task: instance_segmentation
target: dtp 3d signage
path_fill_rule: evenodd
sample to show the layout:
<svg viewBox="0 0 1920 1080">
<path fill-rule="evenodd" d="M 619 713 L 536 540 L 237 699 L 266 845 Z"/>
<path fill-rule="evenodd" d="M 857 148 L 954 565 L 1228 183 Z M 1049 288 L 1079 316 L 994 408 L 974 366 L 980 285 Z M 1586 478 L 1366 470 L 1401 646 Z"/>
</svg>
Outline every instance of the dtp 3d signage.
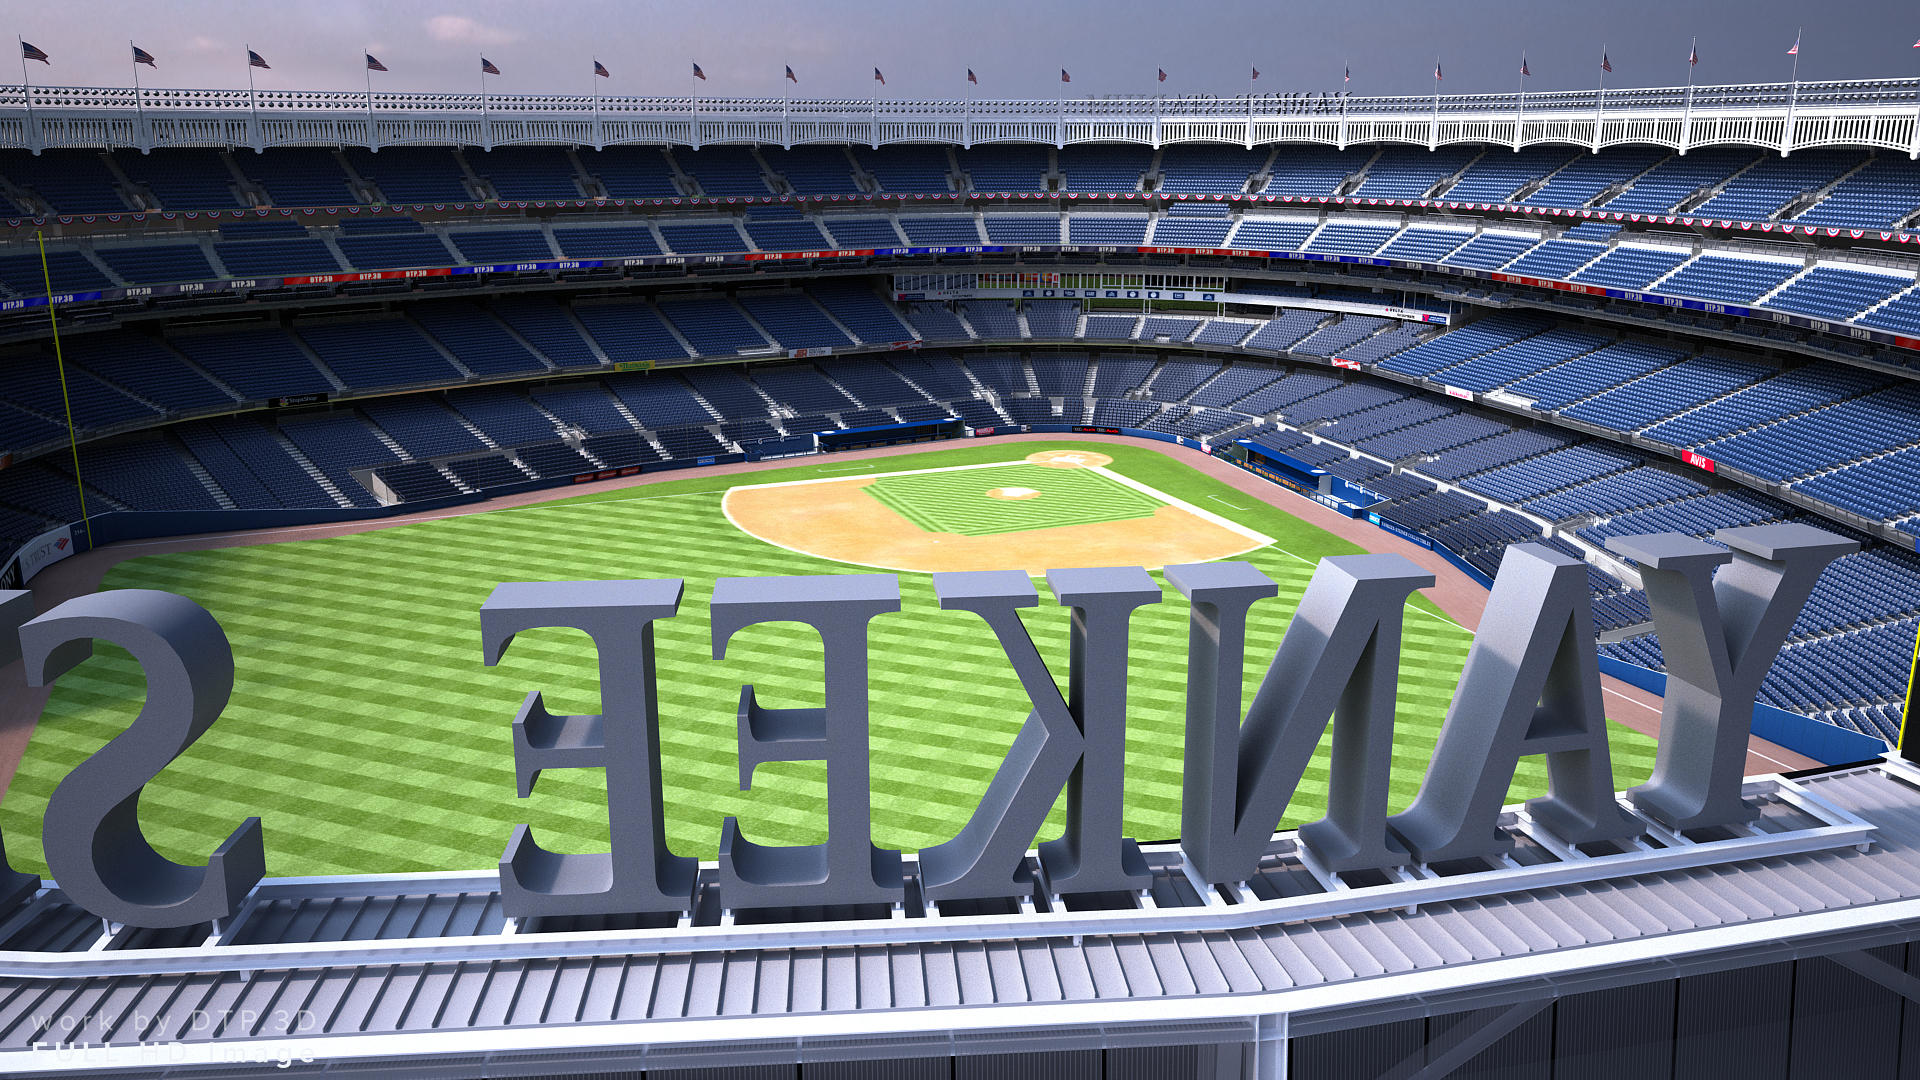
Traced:
<svg viewBox="0 0 1920 1080">
<path fill-rule="evenodd" d="M 1327 816 L 1300 829 L 1300 840 L 1329 871 L 1344 872 L 1502 855 L 1513 845 L 1496 822 L 1520 756 L 1545 755 L 1551 790 L 1526 804 L 1533 821 L 1569 845 L 1636 837 L 1644 826 L 1614 800 L 1585 563 L 1538 544 L 1508 548 L 1417 798 L 1403 813 L 1386 813 L 1404 603 L 1434 576 L 1395 554 L 1322 559 L 1250 704 L 1241 700 L 1248 625 L 1278 586 L 1240 561 L 1167 566 L 1164 576 L 1189 606 L 1182 842 L 1190 874 L 1209 884 L 1252 877 L 1324 733 L 1333 730 Z M 1072 622 L 1068 685 L 1062 694 L 1017 612 L 1041 604 L 1034 582 L 1019 570 L 933 574 L 938 607 L 977 614 L 1019 680 L 1029 714 L 976 809 L 952 839 L 919 852 L 920 889 L 928 901 L 1141 890 L 1150 876 L 1136 841 L 1122 835 L 1131 614 L 1168 598 L 1143 568 L 1050 570 L 1046 586 Z M 90 656 L 95 639 L 126 647 L 147 674 L 148 696 L 133 724 L 65 777 L 49 801 L 42 838 L 49 867 L 71 900 L 113 923 L 163 928 L 231 917 L 265 870 L 261 820 L 247 818 L 201 867 L 167 861 L 141 835 L 136 809 L 142 787 L 214 723 L 233 689 L 233 655 L 217 622 L 190 600 L 165 592 L 118 590 L 77 598 L 22 626 L 24 592 L 0 600 L 0 626 L 16 627 L 31 686 L 46 685 Z M 501 664 L 519 631 L 571 626 L 591 637 L 600 667 L 600 715 L 549 714 L 538 689 L 527 694 L 511 727 L 518 795 L 529 797 L 545 769 L 604 768 L 611 851 L 600 855 L 548 851 L 521 825 L 509 836 L 499 866 L 502 907 L 511 916 L 689 912 L 699 865 L 666 845 L 653 624 L 680 614 L 680 580 L 502 583 L 480 609 L 484 661 Z M 1638 563 L 1670 671 L 1654 774 L 1627 795 L 1639 812 L 1675 831 L 1753 820 L 1740 788 L 1754 695 L 1824 567 L 1859 545 L 1803 524 L 1720 530 L 1723 548 L 1675 533 L 1613 539 L 1609 546 Z M 740 630 L 764 622 L 802 622 L 823 640 L 823 706 L 785 709 L 743 686 L 735 714 L 742 789 L 765 761 L 824 760 L 828 840 L 811 846 L 757 845 L 728 817 L 719 843 L 719 899 L 728 910 L 895 903 L 905 896 L 901 853 L 872 844 L 869 767 L 868 627 L 877 616 L 905 615 L 896 576 L 882 574 L 719 579 L 709 608 L 716 659 Z M 1026 855 L 1063 790 L 1068 814 L 1064 836 L 1038 846 L 1038 883 Z M 0 872 L 0 894 L 22 896 L 38 879 Z"/>
</svg>

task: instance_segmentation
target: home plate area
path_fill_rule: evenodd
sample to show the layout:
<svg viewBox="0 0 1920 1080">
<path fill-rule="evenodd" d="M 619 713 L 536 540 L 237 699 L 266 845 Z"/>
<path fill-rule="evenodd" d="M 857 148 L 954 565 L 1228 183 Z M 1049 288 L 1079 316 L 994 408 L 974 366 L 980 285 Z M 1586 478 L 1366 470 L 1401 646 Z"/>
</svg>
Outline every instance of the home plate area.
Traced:
<svg viewBox="0 0 1920 1080">
<path fill-rule="evenodd" d="M 1112 458 L 1093 452 L 1049 450 L 1011 462 L 737 487 L 727 493 L 722 506 L 731 523 L 750 535 L 783 548 L 862 567 L 917 572 L 1016 568 L 1037 574 L 1049 568 L 1110 565 L 1160 566 L 1233 557 L 1274 542 L 1270 538 L 1109 470 Z"/>
</svg>

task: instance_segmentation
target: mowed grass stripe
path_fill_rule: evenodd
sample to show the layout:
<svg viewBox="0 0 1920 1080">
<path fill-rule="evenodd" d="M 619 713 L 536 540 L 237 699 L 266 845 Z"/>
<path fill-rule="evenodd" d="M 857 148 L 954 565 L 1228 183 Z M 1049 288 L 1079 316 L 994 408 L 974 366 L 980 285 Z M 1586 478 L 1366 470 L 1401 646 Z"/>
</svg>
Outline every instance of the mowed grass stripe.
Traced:
<svg viewBox="0 0 1920 1080">
<path fill-rule="evenodd" d="M 498 669 L 481 665 L 478 608 L 497 581 L 680 577 L 687 583 L 681 616 L 656 624 L 668 841 L 676 851 L 712 859 L 722 816 L 738 816 L 748 836 L 761 843 L 811 843 L 824 837 L 822 765 L 808 761 L 762 766 L 750 792 L 739 791 L 734 712 L 742 682 L 773 707 L 819 705 L 819 639 L 795 623 L 751 627 L 735 636 L 723 661 L 712 659 L 707 605 L 716 576 L 868 572 L 772 547 L 732 529 L 718 509 L 726 477 L 699 477 L 648 488 L 646 497 L 618 492 L 328 539 L 150 556 L 120 564 L 105 585 L 177 591 L 206 606 L 224 625 L 235 651 L 238 685 L 222 720 L 146 789 L 141 816 L 150 839 L 169 858 L 197 863 L 249 814 L 263 817 L 271 875 L 340 874 L 490 867 L 515 823 L 530 822 L 543 845 L 570 851 L 606 851 L 605 782 L 598 770 L 548 770 L 530 800 L 514 797 L 510 721 L 527 689 L 541 689 L 554 712 L 598 711 L 598 658 L 584 633 L 556 628 L 522 633 Z M 876 843 L 913 850 L 950 839 L 971 814 L 1030 707 L 986 624 L 970 613 L 939 611 L 927 576 L 900 575 L 904 612 L 871 623 L 872 767 Z M 1126 828 L 1143 841 L 1178 835 L 1188 606 L 1169 588 L 1162 603 L 1135 612 L 1131 637 Z M 70 768 L 119 731 L 138 710 L 145 679 L 124 651 L 108 646 L 59 682 L 0 813 L 15 863 L 44 870 L 37 841 L 47 796 Z M 1407 613 L 1390 799 L 1397 810 L 1415 795 L 1471 637 L 1449 621 Z M 1246 689 L 1249 701 L 1314 569 L 1305 559 L 1360 550 L 1266 505 L 1218 512 L 1279 541 L 1246 557 L 1280 584 L 1280 596 L 1253 609 Z M 1149 450 L 1101 444 L 1119 473 L 1193 503 L 1233 490 Z M 1040 606 L 1021 615 L 1062 686 L 1066 678 L 1068 615 L 1040 584 Z M 900 460 L 901 469 L 1020 459 L 1034 446 L 984 444 Z M 1613 746 L 1618 784 L 1636 783 L 1651 771 L 1652 742 L 1616 726 Z M 1327 775 L 1325 739 L 1286 818 L 1295 825 L 1323 814 Z M 1544 763 L 1528 758 L 1516 774 L 1511 800 L 1545 792 Z M 816 477 L 806 467 L 753 476 L 756 482 Z M 1059 835 L 1063 817 L 1057 806 L 1041 838 Z"/>
</svg>

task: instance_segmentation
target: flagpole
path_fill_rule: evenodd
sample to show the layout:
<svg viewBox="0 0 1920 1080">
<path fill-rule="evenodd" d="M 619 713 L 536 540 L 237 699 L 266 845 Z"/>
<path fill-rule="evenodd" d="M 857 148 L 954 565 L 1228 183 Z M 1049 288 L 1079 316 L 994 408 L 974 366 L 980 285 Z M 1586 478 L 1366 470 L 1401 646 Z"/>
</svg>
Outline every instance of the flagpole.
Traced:
<svg viewBox="0 0 1920 1080">
<path fill-rule="evenodd" d="M 1683 126 L 1680 149 L 1680 153 L 1684 155 L 1690 146 L 1691 111 L 1693 96 L 1694 70 L 1697 54 L 1697 35 L 1690 42 L 1690 52 L 1688 65 L 1686 98 L 1683 116 Z"/>
<path fill-rule="evenodd" d="M 1782 136 L 1781 155 L 1786 157 L 1793 148 L 1795 116 L 1797 101 L 1797 69 L 1799 50 L 1803 27 L 1796 30 L 1796 41 L 1792 51 L 1793 59 L 1789 104 L 1785 129 Z"/>
<path fill-rule="evenodd" d="M 371 84 L 371 64 L 366 62 L 370 54 L 370 45 L 363 50 L 363 65 L 365 69 L 367 92 L 367 108 L 369 121 L 368 144 L 370 149 L 377 149 L 377 131 Z"/>
<path fill-rule="evenodd" d="M 1598 154 L 1601 144 L 1604 109 L 1605 77 L 1608 66 L 1607 44 L 1603 42 L 1603 61 L 1599 78 L 1599 87 L 1596 108 L 1596 115 L 1592 146 L 1592 152 Z"/>
<path fill-rule="evenodd" d="M 261 142 L 257 112 L 257 100 L 253 74 L 253 53 L 248 43 L 245 47 L 247 51 L 247 70 L 249 81 L 249 93 L 250 115 L 255 148 L 259 149 Z"/>
<path fill-rule="evenodd" d="M 139 63 L 135 60 L 131 65 L 135 84 L 136 124 L 143 140 L 145 139 L 144 116 L 138 72 Z M 135 46 L 129 38 L 130 57 Z"/>
<path fill-rule="evenodd" d="M 23 80 L 23 91 L 29 128 L 34 127 L 31 87 L 28 71 L 23 37 L 17 36 Z M 29 145 L 38 145 L 33 142 Z"/>
<path fill-rule="evenodd" d="M 1437 148 L 1437 140 L 1438 130 L 1437 125 L 1438 103 L 1441 75 L 1441 58 L 1437 55 L 1434 87 L 1433 108 L 1430 130 L 1429 149 L 1431 151 Z"/>
<path fill-rule="evenodd" d="M 1524 122 L 1524 92 L 1525 82 L 1528 72 L 1525 53 L 1523 49 L 1523 63 L 1519 81 L 1519 97 L 1516 115 L 1516 125 L 1514 146 L 1517 152 L 1523 142 Z"/>
</svg>

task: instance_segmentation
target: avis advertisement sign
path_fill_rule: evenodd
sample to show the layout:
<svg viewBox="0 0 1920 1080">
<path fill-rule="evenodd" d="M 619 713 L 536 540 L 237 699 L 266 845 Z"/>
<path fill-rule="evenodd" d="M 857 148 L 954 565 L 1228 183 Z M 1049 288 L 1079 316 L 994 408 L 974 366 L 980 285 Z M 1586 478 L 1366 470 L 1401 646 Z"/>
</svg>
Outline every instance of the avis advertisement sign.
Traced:
<svg viewBox="0 0 1920 1080">
<path fill-rule="evenodd" d="M 1716 472 L 1716 466 L 1714 460 L 1689 450 L 1682 452 L 1681 457 L 1685 463 L 1702 469 L 1709 472 Z"/>
</svg>

